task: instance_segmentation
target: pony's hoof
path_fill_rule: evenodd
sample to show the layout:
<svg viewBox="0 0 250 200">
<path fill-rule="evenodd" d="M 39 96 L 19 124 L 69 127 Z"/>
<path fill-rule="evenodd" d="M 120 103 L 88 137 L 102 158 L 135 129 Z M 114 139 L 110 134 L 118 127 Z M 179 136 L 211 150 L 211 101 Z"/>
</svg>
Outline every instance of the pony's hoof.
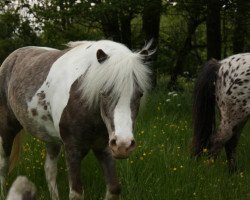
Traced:
<svg viewBox="0 0 250 200">
<path fill-rule="evenodd" d="M 74 191 L 70 191 L 69 198 L 71 200 L 84 200 L 84 194 L 80 194 Z"/>
<path fill-rule="evenodd" d="M 237 172 L 238 169 L 236 164 L 229 164 L 228 166 L 229 174 L 233 174 Z"/>
<path fill-rule="evenodd" d="M 120 195 L 118 194 L 113 194 L 108 191 L 107 192 L 105 198 L 105 200 L 119 200 L 120 199 Z"/>
</svg>

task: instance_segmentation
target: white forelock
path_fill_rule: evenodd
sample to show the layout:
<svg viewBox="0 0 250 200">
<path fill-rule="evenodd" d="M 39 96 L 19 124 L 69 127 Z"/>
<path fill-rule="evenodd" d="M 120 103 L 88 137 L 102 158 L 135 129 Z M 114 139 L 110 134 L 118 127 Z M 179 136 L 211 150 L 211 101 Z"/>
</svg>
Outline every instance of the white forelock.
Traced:
<svg viewBox="0 0 250 200">
<path fill-rule="evenodd" d="M 93 42 L 89 50 L 92 52 L 88 54 L 94 60 L 82 78 L 82 82 L 81 89 L 84 99 L 86 99 L 89 106 L 95 106 L 99 101 L 99 97 L 101 93 L 109 92 L 113 102 L 116 102 L 122 94 L 129 94 L 134 90 L 135 81 L 143 92 L 148 90 L 150 86 L 150 75 L 151 71 L 143 61 L 144 56 L 138 52 L 134 53 L 126 47 L 124 45 L 110 41 L 104 41 Z M 98 49 L 102 49 L 108 56 L 108 59 L 101 63 L 97 62 L 96 53 Z M 147 45 L 143 50 L 150 47 Z M 76 48 L 81 48 L 78 44 Z"/>
</svg>

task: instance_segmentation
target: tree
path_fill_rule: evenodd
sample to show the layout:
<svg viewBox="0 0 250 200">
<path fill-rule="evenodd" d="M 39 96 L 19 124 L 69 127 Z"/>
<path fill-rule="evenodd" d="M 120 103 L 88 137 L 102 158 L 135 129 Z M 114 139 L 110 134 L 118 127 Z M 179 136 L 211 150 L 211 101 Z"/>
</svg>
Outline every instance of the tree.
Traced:
<svg viewBox="0 0 250 200">
<path fill-rule="evenodd" d="M 39 40 L 37 35 L 31 26 L 30 23 L 29 19 L 26 19 L 20 15 L 18 11 L 21 7 L 22 6 L 17 4 L 15 7 L 8 5 L 11 3 L 10 1 L 0 2 L 0 25 L 1 29 L 0 34 L 0 63 L 13 51 L 18 48 L 21 47 L 29 45 L 37 45 L 39 44 Z"/>
<path fill-rule="evenodd" d="M 162 7 L 162 1 L 160 0 L 155 0 L 153 1 L 149 0 L 145 0 L 144 3 L 142 14 L 142 34 L 143 34 L 146 41 L 148 42 L 152 39 L 153 39 L 153 43 L 151 48 L 153 49 L 157 48 L 159 41 L 160 20 L 160 19 Z M 153 67 L 153 72 L 152 83 L 153 87 L 155 87 L 157 83 L 157 68 L 155 64 Z M 155 53 L 152 58 L 152 61 L 156 61 L 157 57 L 157 53 Z"/>
<path fill-rule="evenodd" d="M 174 89 L 174 90 L 178 89 L 177 81 L 178 75 L 179 75 L 183 72 L 183 68 L 185 64 L 186 60 L 186 58 L 193 48 L 192 41 L 194 35 L 199 25 L 204 22 L 206 18 L 204 14 L 206 9 L 204 1 L 194 0 L 193 1 L 189 1 L 189 3 L 186 3 L 186 1 L 178 1 L 177 8 L 178 11 L 182 12 L 185 17 L 187 20 L 186 35 L 182 45 L 179 50 L 177 56 L 175 64 L 173 69 L 168 87 L 170 89 Z"/>
<path fill-rule="evenodd" d="M 215 58 L 219 60 L 221 59 L 221 16 L 220 18 L 221 2 L 218 0 L 207 0 L 207 18 L 206 22 L 207 32 L 207 59 L 214 58 Z"/>
<path fill-rule="evenodd" d="M 119 0 L 121 1 L 113 0 L 109 0 L 105 1 L 99 0 L 95 0 L 96 5 L 94 6 L 91 14 L 95 21 L 99 21 L 101 25 L 103 33 L 104 33 L 105 37 L 122 43 L 129 47 L 130 48 L 132 48 L 131 35 L 132 37 L 131 28 L 131 23 L 132 19 L 136 17 L 141 11 L 141 4 L 144 2 L 141 0 Z"/>
<path fill-rule="evenodd" d="M 250 25 L 249 16 L 250 18 L 250 10 L 249 12 L 250 6 L 249 8 L 250 4 L 245 0 L 236 0 L 236 9 L 234 25 L 233 45 L 233 52 L 234 54 L 239 53 L 241 53 L 245 51 L 246 47 L 247 34 L 247 30 Z"/>
</svg>

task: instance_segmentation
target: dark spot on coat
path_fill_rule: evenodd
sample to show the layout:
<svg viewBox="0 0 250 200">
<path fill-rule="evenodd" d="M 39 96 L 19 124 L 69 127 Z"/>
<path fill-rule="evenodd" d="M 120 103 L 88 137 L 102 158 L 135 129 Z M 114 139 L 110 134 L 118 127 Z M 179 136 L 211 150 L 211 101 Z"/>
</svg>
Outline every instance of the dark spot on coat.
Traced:
<svg viewBox="0 0 250 200">
<path fill-rule="evenodd" d="M 240 92 L 238 92 L 238 95 L 244 95 L 246 93 Z"/>
<path fill-rule="evenodd" d="M 45 106 L 46 105 L 46 101 L 44 99 L 43 101 L 39 101 L 39 103 L 41 106 Z"/>
<path fill-rule="evenodd" d="M 223 75 L 224 79 L 226 78 L 229 73 L 228 69 Z"/>
<path fill-rule="evenodd" d="M 237 59 L 235 60 L 238 61 L 241 59 L 239 58 Z"/>
<path fill-rule="evenodd" d="M 50 121 L 54 121 L 53 120 L 50 114 L 47 115 L 47 116 Z"/>
<path fill-rule="evenodd" d="M 245 62 L 244 60 L 243 65 L 246 64 L 246 60 Z"/>
<path fill-rule="evenodd" d="M 44 92 L 45 91 L 42 91 L 36 95 L 38 96 L 40 100 L 44 99 L 46 96 Z"/>
<path fill-rule="evenodd" d="M 229 89 L 226 93 L 227 95 L 231 95 L 232 93 L 233 92 Z"/>
<path fill-rule="evenodd" d="M 239 64 L 236 68 L 237 71 L 239 68 Z"/>
<path fill-rule="evenodd" d="M 38 114 L 37 109 L 33 108 L 32 107 L 31 112 L 33 116 L 37 116 Z"/>
<path fill-rule="evenodd" d="M 242 75 L 246 72 L 244 70 L 243 73 L 242 71 L 240 75 Z"/>
<path fill-rule="evenodd" d="M 249 76 L 250 74 L 250 73 L 247 73 L 246 76 Z"/>
<path fill-rule="evenodd" d="M 245 105 L 246 107 L 247 101 L 245 98 L 242 102 L 244 107 Z"/>
<path fill-rule="evenodd" d="M 43 109 L 44 107 L 44 110 L 47 110 L 47 105 L 44 105 Z"/>
<path fill-rule="evenodd" d="M 229 78 L 231 83 L 235 82 L 234 81 L 234 79 L 230 76 Z"/>
<path fill-rule="evenodd" d="M 247 83 L 250 81 L 247 79 L 245 79 L 244 82 Z"/>
<path fill-rule="evenodd" d="M 223 79 L 223 84 L 225 88 L 226 86 L 226 81 L 224 77 Z"/>
<path fill-rule="evenodd" d="M 234 60 L 235 57 L 232 57 L 231 61 Z"/>
<path fill-rule="evenodd" d="M 234 84 L 242 85 L 243 83 L 241 79 L 239 78 L 238 78 L 234 80 Z"/>
<path fill-rule="evenodd" d="M 44 115 L 40 118 L 43 119 L 45 121 L 47 121 L 48 117 L 47 119 L 47 116 Z"/>
<path fill-rule="evenodd" d="M 229 67 L 231 67 L 231 62 L 229 60 Z"/>
<path fill-rule="evenodd" d="M 236 73 L 235 72 L 234 77 L 237 77 L 239 75 Z"/>
</svg>

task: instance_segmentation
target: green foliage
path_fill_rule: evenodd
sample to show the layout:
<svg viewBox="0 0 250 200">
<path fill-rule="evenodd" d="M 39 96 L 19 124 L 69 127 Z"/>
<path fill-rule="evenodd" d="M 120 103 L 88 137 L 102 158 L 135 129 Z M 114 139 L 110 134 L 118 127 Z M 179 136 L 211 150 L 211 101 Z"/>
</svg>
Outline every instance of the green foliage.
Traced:
<svg viewBox="0 0 250 200">
<path fill-rule="evenodd" d="M 5 9 L 11 6 L 10 1 L 0 1 L 0 63 L 12 51 L 19 47 L 29 45 L 37 45 L 48 46 L 62 49 L 66 47 L 64 44 L 70 41 L 85 40 L 113 39 L 135 49 L 141 48 L 145 42 L 145 30 L 143 30 L 143 16 L 145 13 L 145 5 L 151 4 L 147 9 L 150 14 L 156 4 L 160 1 L 130 0 L 95 0 L 91 1 L 77 0 L 53 0 L 39 1 L 32 6 L 30 0 L 22 0 L 17 7 Z M 160 11 L 161 16 L 159 44 L 157 48 L 157 60 L 155 65 L 157 69 L 158 74 L 172 74 L 176 65 L 179 55 L 180 55 L 193 23 L 201 22 L 191 37 L 191 48 L 182 60 L 186 61 L 182 65 L 180 75 L 187 71 L 191 76 L 195 76 L 197 71 L 206 59 L 206 24 L 204 19 L 207 15 L 206 8 L 207 0 L 192 0 L 188 1 L 182 0 L 171 1 L 165 0 L 161 0 L 162 8 Z M 220 0 L 221 4 L 222 28 L 222 56 L 225 57 L 232 54 L 233 50 L 233 41 L 241 40 L 241 36 L 237 36 L 237 17 L 241 16 L 238 8 L 242 0 L 234 0 L 230 1 Z M 248 8 L 250 4 L 245 3 L 246 7 L 242 8 L 246 14 L 243 27 L 245 37 L 250 31 L 250 25 L 249 17 L 250 13 Z M 246 36 L 242 49 L 249 51 L 249 38 Z M 27 12 L 27 16 L 19 15 L 24 8 Z"/>
<path fill-rule="evenodd" d="M 40 40 L 39 39 L 37 35 L 34 31 L 30 26 L 30 22 L 26 19 L 25 21 L 21 20 L 20 15 L 14 10 L 9 10 L 0 14 L 0 25 L 1 29 L 0 34 L 0 63 L 13 51 L 18 48 L 21 47 L 29 45 L 38 45 Z"/>
</svg>

